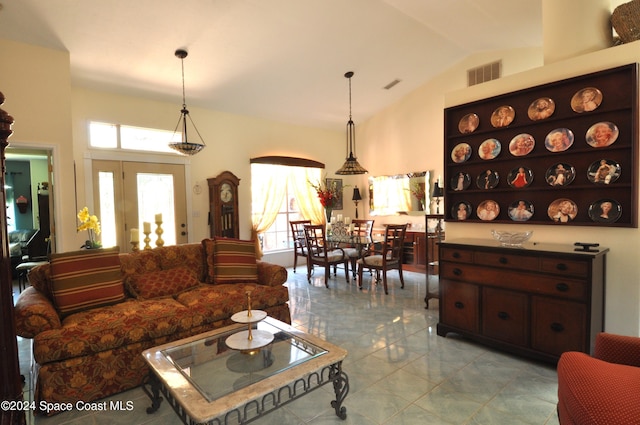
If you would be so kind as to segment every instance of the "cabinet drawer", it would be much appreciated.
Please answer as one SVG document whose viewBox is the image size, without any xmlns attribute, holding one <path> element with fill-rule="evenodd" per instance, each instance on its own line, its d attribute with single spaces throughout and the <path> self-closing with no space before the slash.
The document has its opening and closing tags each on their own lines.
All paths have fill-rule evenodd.
<svg viewBox="0 0 640 425">
<path fill-rule="evenodd" d="M 443 261 L 467 262 L 472 262 L 473 258 L 473 254 L 471 251 L 463 250 L 452 248 L 441 248 L 440 253 L 440 260 Z"/>
<path fill-rule="evenodd" d="M 496 267 L 511 268 L 515 268 L 522 270 L 539 271 L 539 257 L 523 256 L 510 254 L 506 254 L 485 252 L 476 252 L 474 258 L 474 263 L 476 264 Z"/>
<path fill-rule="evenodd" d="M 551 273 L 574 276 L 577 277 L 587 277 L 590 266 L 588 262 L 548 258 L 541 258 L 541 271 Z"/>
<path fill-rule="evenodd" d="M 440 280 L 441 290 L 440 321 L 448 325 L 475 333 L 479 333 L 479 287 L 475 285 L 460 282 Z"/>
<path fill-rule="evenodd" d="M 511 270 L 456 263 L 440 262 L 440 274 L 441 278 L 465 281 L 536 294 L 550 295 L 562 298 L 583 301 L 587 299 L 588 288 L 586 282 L 578 279 L 571 279 L 558 276 L 535 274 Z"/>
<path fill-rule="evenodd" d="M 589 353 L 590 348 L 587 341 L 586 329 L 588 329 L 587 316 L 587 306 L 583 304 L 544 297 L 534 296 L 531 301 L 532 315 L 532 328 L 531 345 L 533 349 L 559 356 L 566 351 L 579 351 Z"/>
<path fill-rule="evenodd" d="M 483 335 L 491 338 L 510 343 L 524 346 L 528 344 L 529 313 L 528 304 L 528 296 L 522 293 L 485 287 L 482 291 L 483 297 L 482 318 L 483 316 Z"/>
</svg>

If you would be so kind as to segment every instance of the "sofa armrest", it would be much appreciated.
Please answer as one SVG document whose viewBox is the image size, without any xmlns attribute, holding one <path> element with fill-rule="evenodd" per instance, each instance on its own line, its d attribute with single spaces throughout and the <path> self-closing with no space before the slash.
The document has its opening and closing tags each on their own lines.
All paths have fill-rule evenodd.
<svg viewBox="0 0 640 425">
<path fill-rule="evenodd" d="M 61 328 L 61 320 L 54 306 L 47 296 L 33 287 L 27 287 L 20 295 L 16 302 L 15 308 L 16 334 L 25 338 L 31 338 L 40 333 L 48 330 Z"/>
<path fill-rule="evenodd" d="M 640 337 L 618 335 L 605 332 L 597 334 L 594 352 L 594 357 L 607 362 L 640 367 Z"/>
<path fill-rule="evenodd" d="M 274 264 L 260 261 L 257 261 L 258 277 L 258 283 L 262 285 L 269 286 L 279 286 L 285 283 L 287 279 L 288 275 L 287 269 L 279 265 Z"/>
</svg>

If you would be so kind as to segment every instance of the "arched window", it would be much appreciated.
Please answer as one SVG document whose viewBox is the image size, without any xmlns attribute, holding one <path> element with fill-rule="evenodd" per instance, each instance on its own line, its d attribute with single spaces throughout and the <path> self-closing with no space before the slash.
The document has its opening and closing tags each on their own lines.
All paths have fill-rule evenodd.
<svg viewBox="0 0 640 425">
<path fill-rule="evenodd" d="M 251 158 L 252 200 L 252 217 L 253 233 L 260 241 L 263 252 L 270 252 L 289 249 L 293 249 L 293 239 L 290 233 L 289 221 L 304 219 L 309 219 L 315 222 L 322 222 L 323 212 L 314 189 L 310 186 L 310 182 L 317 183 L 322 179 L 324 164 L 308 159 L 277 156 Z"/>
</svg>

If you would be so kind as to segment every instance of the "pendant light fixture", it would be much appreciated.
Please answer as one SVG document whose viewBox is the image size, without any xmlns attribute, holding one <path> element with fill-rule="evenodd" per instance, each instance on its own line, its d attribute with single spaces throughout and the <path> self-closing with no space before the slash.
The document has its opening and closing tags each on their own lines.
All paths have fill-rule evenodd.
<svg viewBox="0 0 640 425">
<path fill-rule="evenodd" d="M 169 147 L 184 155 L 194 155 L 201 151 L 205 146 L 204 142 L 190 116 L 186 105 L 185 94 L 184 71 L 184 59 L 188 54 L 187 50 L 181 49 L 175 50 L 175 56 L 181 59 L 182 71 L 182 96 L 183 102 L 178 123 L 174 131 L 174 136 L 180 126 L 182 130 L 181 141 L 179 142 L 170 142 Z M 187 129 L 187 118 L 199 138 L 199 142 L 189 141 Z"/>
<path fill-rule="evenodd" d="M 335 173 L 339 175 L 351 175 L 366 174 L 368 171 L 359 164 L 355 155 L 355 126 L 352 119 L 351 102 L 351 78 L 354 74 L 351 70 L 343 75 L 349 80 L 349 120 L 346 127 L 347 139 L 347 156 L 344 165 Z"/>
</svg>

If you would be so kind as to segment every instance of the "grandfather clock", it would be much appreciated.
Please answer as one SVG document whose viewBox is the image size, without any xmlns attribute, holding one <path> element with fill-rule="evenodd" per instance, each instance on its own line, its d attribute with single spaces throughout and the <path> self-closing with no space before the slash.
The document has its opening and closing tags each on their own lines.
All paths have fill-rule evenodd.
<svg viewBox="0 0 640 425">
<path fill-rule="evenodd" d="M 3 402 L 10 401 L 22 401 L 22 380 L 20 376 L 15 326 L 14 309 L 12 294 L 13 290 L 9 249 L 9 241 L 7 231 L 7 225 L 5 181 L 5 149 L 8 145 L 8 139 L 13 132 L 11 128 L 14 120 L 8 113 L 0 109 L 0 236 L 2 257 L 0 271 L 0 350 L 2 354 L 0 358 L 0 398 Z M 22 409 L 8 409 L 2 408 L 0 412 L 0 424 L 24 424 L 26 419 Z M 4 104 L 4 95 L 0 92 L 0 105 Z"/>
<path fill-rule="evenodd" d="M 210 237 L 218 236 L 223 237 L 239 238 L 238 190 L 240 180 L 232 173 L 228 171 L 224 171 L 216 177 L 208 179 L 210 207 L 209 217 Z"/>
</svg>

